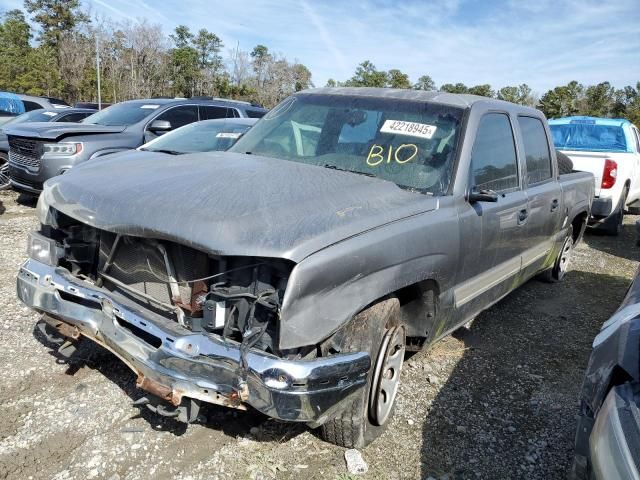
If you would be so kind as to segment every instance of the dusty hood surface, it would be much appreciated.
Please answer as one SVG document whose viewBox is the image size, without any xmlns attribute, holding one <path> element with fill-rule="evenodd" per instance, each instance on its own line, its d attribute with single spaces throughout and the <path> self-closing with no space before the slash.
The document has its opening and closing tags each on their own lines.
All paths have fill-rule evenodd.
<svg viewBox="0 0 640 480">
<path fill-rule="evenodd" d="M 33 122 L 19 124 L 14 127 L 10 125 L 3 129 L 6 134 L 10 135 L 45 139 L 50 140 L 58 140 L 67 136 L 74 135 L 99 134 L 119 133 L 125 130 L 126 126 L 108 126 L 78 123 L 56 122 Z"/>
<path fill-rule="evenodd" d="M 43 194 L 47 203 L 66 214 L 95 227 L 124 234 L 168 239 L 216 254 L 279 257 L 297 262 L 314 252 L 349 237 L 402 218 L 435 209 L 438 200 L 421 194 L 404 191 L 392 183 L 360 175 L 270 158 L 226 152 L 212 152 L 176 156 L 148 155 L 129 160 L 126 155 L 90 161 L 48 181 Z"/>
</svg>

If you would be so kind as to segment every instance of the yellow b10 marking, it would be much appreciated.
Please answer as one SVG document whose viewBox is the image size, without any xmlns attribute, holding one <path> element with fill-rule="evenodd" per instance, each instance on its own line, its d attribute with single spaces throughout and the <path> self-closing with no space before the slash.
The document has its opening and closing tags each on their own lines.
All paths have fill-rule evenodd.
<svg viewBox="0 0 640 480">
<path fill-rule="evenodd" d="M 414 144 L 401 144 L 394 150 L 393 146 L 389 145 L 386 154 L 386 163 L 388 164 L 392 162 L 392 158 L 397 164 L 405 164 L 415 158 L 418 152 L 418 147 Z M 380 165 L 385 159 L 385 151 L 387 147 L 375 144 L 373 144 L 370 149 L 366 162 L 368 166 L 373 167 Z M 401 151 L 409 149 L 403 155 L 399 155 Z M 403 158 L 407 153 L 410 153 L 409 157 Z"/>
</svg>

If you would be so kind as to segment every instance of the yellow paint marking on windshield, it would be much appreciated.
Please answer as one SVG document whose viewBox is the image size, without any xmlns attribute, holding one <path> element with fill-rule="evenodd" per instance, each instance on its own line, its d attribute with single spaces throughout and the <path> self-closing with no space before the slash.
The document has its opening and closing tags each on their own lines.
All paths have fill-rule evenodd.
<svg viewBox="0 0 640 480">
<path fill-rule="evenodd" d="M 414 144 L 401 144 L 394 150 L 393 146 L 389 144 L 386 157 L 386 163 L 390 164 L 392 160 L 392 155 L 395 162 L 402 165 L 408 163 L 416 157 L 418 153 L 418 146 Z M 385 147 L 377 144 L 373 144 L 370 149 L 366 162 L 368 166 L 373 167 L 380 165 L 385 159 Z M 402 150 L 410 149 L 414 150 L 406 158 L 405 156 L 407 152 L 405 154 L 399 155 Z"/>
</svg>

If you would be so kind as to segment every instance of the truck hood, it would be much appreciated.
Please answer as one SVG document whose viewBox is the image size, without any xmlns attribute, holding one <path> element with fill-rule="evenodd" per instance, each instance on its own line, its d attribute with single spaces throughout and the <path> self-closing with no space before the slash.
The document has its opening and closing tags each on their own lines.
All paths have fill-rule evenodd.
<svg viewBox="0 0 640 480">
<path fill-rule="evenodd" d="M 59 140 L 65 137 L 75 135 L 119 133 L 125 130 L 126 126 L 108 126 L 78 123 L 56 122 L 33 122 L 19 124 L 14 127 L 10 125 L 2 130 L 9 135 L 44 139 L 49 140 Z"/>
<path fill-rule="evenodd" d="M 400 189 L 393 183 L 371 177 L 283 160 L 228 152 L 210 152 L 175 156 L 163 155 L 136 155 L 128 161 L 129 154 L 90 161 L 46 182 L 43 194 L 45 203 L 78 220 L 97 228 L 123 234 L 170 240 L 215 254 L 284 258 L 298 262 L 314 252 L 358 234 L 400 219 L 436 209 L 438 205 L 437 198 Z"/>
</svg>

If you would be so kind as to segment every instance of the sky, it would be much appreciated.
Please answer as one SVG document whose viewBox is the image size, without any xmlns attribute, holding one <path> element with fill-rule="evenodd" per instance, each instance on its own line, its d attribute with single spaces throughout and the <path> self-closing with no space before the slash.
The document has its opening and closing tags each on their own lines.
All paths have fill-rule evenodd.
<svg viewBox="0 0 640 480">
<path fill-rule="evenodd" d="M 462 82 L 470 86 L 488 83 L 495 89 L 508 85 L 527 83 L 537 94 L 575 79 L 587 85 L 607 80 L 617 87 L 636 84 L 640 79 L 640 0 L 477 0 L 409 0 L 399 1 L 377 0 L 348 1 L 280 0 L 83 0 L 83 4 L 91 8 L 92 14 L 115 21 L 146 19 L 152 23 L 160 23 L 168 35 L 180 23 L 196 31 L 203 27 L 221 37 L 227 51 L 239 45 L 240 49 L 249 51 L 259 43 L 291 60 L 296 59 L 310 68 L 315 86 L 324 86 L 328 79 L 345 80 L 352 76 L 358 63 L 369 59 L 379 69 L 397 68 L 408 74 L 413 83 L 420 75 L 429 74 L 437 84 Z M 21 8 L 22 0 L 0 0 L 0 9 Z"/>
</svg>

